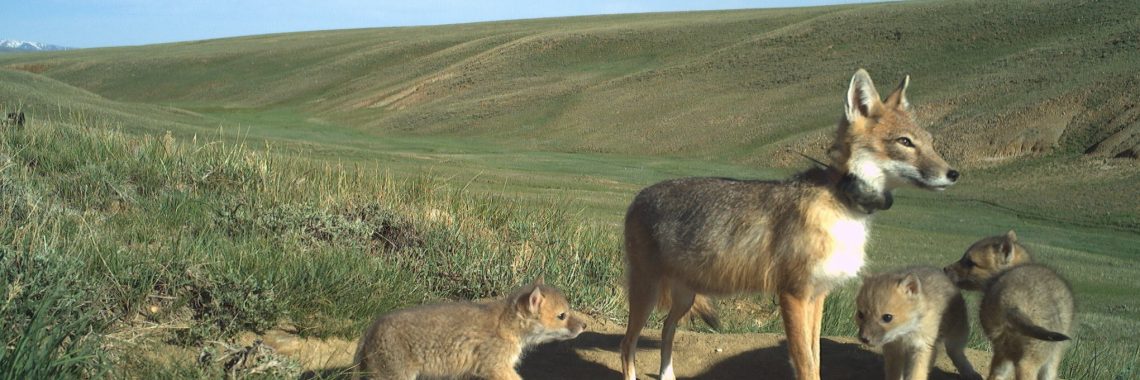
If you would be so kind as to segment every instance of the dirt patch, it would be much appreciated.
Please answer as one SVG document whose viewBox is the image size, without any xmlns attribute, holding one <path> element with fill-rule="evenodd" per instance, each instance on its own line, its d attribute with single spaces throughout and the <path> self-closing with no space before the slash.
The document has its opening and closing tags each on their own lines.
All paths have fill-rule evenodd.
<svg viewBox="0 0 1140 380">
<path fill-rule="evenodd" d="M 35 74 L 41 74 L 45 72 L 50 68 L 47 64 L 41 63 L 33 63 L 29 64 L 16 64 L 5 66 L 8 68 L 14 70 L 23 71 Z"/>
<path fill-rule="evenodd" d="M 1077 113 L 1072 107 L 1064 107 L 1060 105 L 1072 103 L 1068 98 L 1044 103 L 1036 107 L 1019 110 L 1000 116 L 989 142 L 990 149 L 969 152 L 964 158 L 968 161 L 997 161 L 1030 155 L 1048 153 L 1058 146 L 1065 132 Z"/>
<path fill-rule="evenodd" d="M 1117 158 L 1137 158 L 1140 153 L 1140 108 L 1136 108 L 1119 116 L 1117 119 L 1131 119 L 1130 124 L 1125 125 L 1108 137 L 1086 150 L 1086 154 L 1101 156 L 1107 156 Z M 1113 122 L 1118 123 L 1115 119 Z"/>
<path fill-rule="evenodd" d="M 776 379 L 793 377 L 783 336 L 774 334 L 721 334 L 678 331 L 675 342 L 674 364 L 678 378 L 721 379 L 754 378 L 759 374 Z M 550 343 L 536 348 L 523 359 L 519 371 L 525 379 L 592 379 L 620 377 L 619 343 L 624 333 L 624 326 L 605 321 L 590 320 L 588 331 L 572 341 Z M 264 343 L 282 354 L 298 360 L 309 377 L 347 378 L 357 342 L 339 339 L 305 339 L 280 331 L 271 331 L 261 337 Z M 829 337 L 821 342 L 823 379 L 867 379 L 884 378 L 883 361 L 879 351 L 866 348 L 849 337 Z M 659 331 L 646 329 L 639 344 L 638 368 L 641 379 L 655 379 L 658 373 Z M 930 379 L 958 379 L 956 371 L 945 354 L 940 354 Z M 967 355 L 980 373 L 988 373 L 989 353 L 969 349 Z"/>
<path fill-rule="evenodd" d="M 297 361 L 305 371 L 320 371 L 350 368 L 355 354 L 357 342 L 335 338 L 325 339 L 303 338 L 291 333 L 277 329 L 273 329 L 260 336 L 251 334 L 243 335 L 239 341 L 247 345 L 260 339 L 263 344 L 272 348 L 278 353 L 289 357 Z"/>
</svg>

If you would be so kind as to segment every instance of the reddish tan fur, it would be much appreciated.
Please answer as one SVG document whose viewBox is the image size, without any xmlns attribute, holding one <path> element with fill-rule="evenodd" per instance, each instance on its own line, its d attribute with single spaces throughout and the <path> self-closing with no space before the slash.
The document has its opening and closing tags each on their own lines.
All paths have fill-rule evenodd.
<svg viewBox="0 0 1140 380">
<path fill-rule="evenodd" d="M 857 71 L 847 95 L 846 116 L 840 123 L 831 153 L 833 167 L 811 169 L 784 181 L 748 181 L 717 178 L 684 178 L 662 182 L 642 190 L 630 205 L 625 220 L 625 241 L 630 309 L 627 331 L 621 345 L 624 378 L 636 379 L 634 356 L 639 335 L 659 299 L 666 299 L 668 313 L 662 327 L 661 380 L 675 379 L 671 361 L 673 338 L 678 320 L 697 304 L 702 318 L 713 311 L 703 296 L 750 292 L 774 293 L 779 299 L 793 368 L 800 379 L 818 379 L 820 364 L 819 339 L 824 300 L 832 287 L 857 275 L 864 262 L 864 251 L 870 212 L 891 207 L 890 190 L 906 183 L 937 191 L 949 186 L 959 177 L 932 148 L 931 135 L 914 124 L 905 99 L 906 79 L 883 103 L 865 71 Z"/>
<path fill-rule="evenodd" d="M 947 354 L 955 365 L 962 379 L 980 380 L 981 376 L 976 372 L 964 353 L 969 335 L 969 326 L 965 301 L 958 289 L 948 277 L 937 268 L 929 267 L 912 267 L 866 277 L 856 299 L 857 312 L 854 319 L 859 327 L 859 338 L 865 345 L 882 346 L 886 371 L 886 379 L 924 380 L 928 378 L 930 368 L 939 342 L 944 343 Z"/>
<path fill-rule="evenodd" d="M 556 289 L 543 285 L 541 280 L 522 288 L 503 300 L 487 303 L 449 303 L 423 306 L 397 311 L 380 316 L 368 329 L 361 340 L 356 356 L 357 372 L 360 378 L 383 379 L 449 378 L 522 379 L 514 370 L 526 348 L 546 341 L 572 339 L 582 332 L 587 325 L 574 316 L 564 296 Z"/>
</svg>

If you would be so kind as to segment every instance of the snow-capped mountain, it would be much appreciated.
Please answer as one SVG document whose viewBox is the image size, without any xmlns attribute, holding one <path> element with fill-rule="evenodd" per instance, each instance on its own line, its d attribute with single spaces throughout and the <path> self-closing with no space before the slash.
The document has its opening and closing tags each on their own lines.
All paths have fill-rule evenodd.
<svg viewBox="0 0 1140 380">
<path fill-rule="evenodd" d="M 17 51 L 21 52 L 32 51 L 52 51 L 67 50 L 71 48 L 54 45 L 35 42 L 0 39 L 0 52 L 4 52 Z"/>
</svg>

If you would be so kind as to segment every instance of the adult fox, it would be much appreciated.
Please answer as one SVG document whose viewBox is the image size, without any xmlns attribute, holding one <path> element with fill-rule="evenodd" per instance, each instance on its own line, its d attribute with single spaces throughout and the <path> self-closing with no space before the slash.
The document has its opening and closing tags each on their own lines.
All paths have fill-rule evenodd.
<svg viewBox="0 0 1140 380">
<path fill-rule="evenodd" d="M 705 295 L 720 295 L 744 292 L 763 292 L 778 295 L 792 365 L 798 379 L 820 379 L 819 339 L 824 300 L 834 286 L 857 275 L 864 263 L 864 250 L 871 212 L 892 206 L 891 190 L 908 183 L 924 189 L 942 190 L 955 183 L 959 176 L 933 148 L 931 135 L 915 123 L 905 96 L 909 76 L 883 102 L 866 71 L 859 69 L 852 78 L 846 95 L 845 116 L 839 122 L 835 139 L 829 150 L 832 166 L 812 168 L 783 181 L 751 181 L 717 178 L 687 178 L 665 181 L 643 189 L 628 208 L 625 221 L 625 245 L 630 305 L 627 332 L 620 345 L 625 379 L 636 379 L 634 358 L 639 335 L 656 304 L 669 311 L 662 329 L 660 379 L 675 380 L 671 359 L 674 334 L 678 320 L 691 309 L 715 327 L 716 317 Z"/>
</svg>

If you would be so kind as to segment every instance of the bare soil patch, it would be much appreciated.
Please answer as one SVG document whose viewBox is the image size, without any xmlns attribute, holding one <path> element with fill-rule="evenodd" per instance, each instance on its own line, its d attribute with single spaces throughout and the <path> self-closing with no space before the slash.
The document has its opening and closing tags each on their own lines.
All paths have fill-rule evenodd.
<svg viewBox="0 0 1140 380">
<path fill-rule="evenodd" d="M 674 365 L 679 379 L 727 379 L 760 378 L 783 379 L 793 377 L 783 336 L 774 334 L 724 334 L 678 331 L 675 344 Z M 588 331 L 574 340 L 547 344 L 536 348 L 524 357 L 519 371 L 525 379 L 593 379 L 620 378 L 620 364 L 619 343 L 625 331 L 624 326 L 601 320 L 591 320 Z M 340 339 L 323 340 L 298 338 L 294 335 L 275 330 L 260 336 L 264 344 L 274 348 L 278 353 L 300 360 L 307 377 L 348 378 L 357 342 Z M 882 356 L 879 351 L 865 347 L 851 337 L 825 337 L 821 343 L 823 379 L 876 379 L 884 377 Z M 658 379 L 659 330 L 647 330 L 643 332 L 638 351 L 638 369 L 640 379 Z M 958 379 L 957 371 L 941 351 L 930 379 Z M 988 373 L 989 353 L 969 349 L 966 354 L 980 373 Z"/>
</svg>

